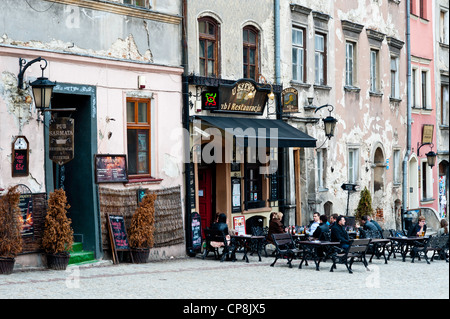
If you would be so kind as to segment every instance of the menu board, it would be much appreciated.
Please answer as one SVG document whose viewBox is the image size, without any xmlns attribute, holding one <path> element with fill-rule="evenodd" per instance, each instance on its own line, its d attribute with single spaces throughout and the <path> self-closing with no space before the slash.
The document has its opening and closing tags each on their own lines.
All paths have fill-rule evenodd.
<svg viewBox="0 0 450 319">
<path fill-rule="evenodd" d="M 232 196 L 232 212 L 235 213 L 239 213 L 242 211 L 241 208 L 241 179 L 239 178 L 231 178 Z"/>
<path fill-rule="evenodd" d="M 109 154 L 105 155 L 101 155 L 97 154 L 95 157 L 95 177 L 96 183 L 105 183 L 124 182 L 128 182 L 127 166 L 126 155 L 111 155 Z"/>
<path fill-rule="evenodd" d="M 124 217 L 120 215 L 113 215 L 107 214 L 107 219 L 108 227 L 110 235 L 110 239 L 114 264 L 118 263 L 117 251 L 130 251 L 124 219 Z"/>
<path fill-rule="evenodd" d="M 237 233 L 239 235 L 246 235 L 245 217 L 243 216 L 237 216 L 233 217 L 233 228 Z"/>
<path fill-rule="evenodd" d="M 197 212 L 193 212 L 191 216 L 191 220 L 192 220 L 191 224 L 192 230 L 192 248 L 195 252 L 201 249 L 202 242 L 201 223 L 201 216 Z"/>
</svg>

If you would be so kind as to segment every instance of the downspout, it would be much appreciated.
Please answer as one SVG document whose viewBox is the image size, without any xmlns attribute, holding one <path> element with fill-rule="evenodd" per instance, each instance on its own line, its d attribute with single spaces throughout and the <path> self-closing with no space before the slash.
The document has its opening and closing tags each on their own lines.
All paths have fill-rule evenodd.
<svg viewBox="0 0 450 319">
<path fill-rule="evenodd" d="M 275 0 L 274 3 L 274 12 L 275 18 L 274 16 L 275 32 L 275 66 L 276 84 L 279 85 L 281 84 L 281 68 L 280 53 L 281 49 L 280 40 L 280 0 Z M 278 117 L 279 113 L 278 111 L 277 113 L 277 117 Z"/>
<path fill-rule="evenodd" d="M 407 58 L 407 146 L 405 156 L 403 162 L 403 169 L 402 176 L 403 174 L 402 198 L 401 225 L 402 229 L 404 229 L 404 215 L 407 209 L 408 191 L 408 173 L 407 175 L 409 158 L 411 154 L 411 56 L 410 33 L 410 0 L 406 0 L 406 36 Z"/>
<path fill-rule="evenodd" d="M 189 90 L 188 75 L 189 73 L 187 45 L 187 0 L 183 0 L 182 5 L 182 41 L 181 45 L 182 49 L 182 64 L 184 68 L 184 72 L 182 78 L 182 125 L 185 132 L 189 132 Z M 184 154 L 185 167 L 184 171 L 185 185 L 185 229 L 186 253 L 190 256 L 196 256 L 192 246 L 191 209 L 190 179 L 190 171 L 189 154 Z M 190 150 L 190 145 L 189 134 L 187 134 L 187 138 L 185 138 L 184 142 L 188 146 L 184 145 L 184 150 Z"/>
</svg>

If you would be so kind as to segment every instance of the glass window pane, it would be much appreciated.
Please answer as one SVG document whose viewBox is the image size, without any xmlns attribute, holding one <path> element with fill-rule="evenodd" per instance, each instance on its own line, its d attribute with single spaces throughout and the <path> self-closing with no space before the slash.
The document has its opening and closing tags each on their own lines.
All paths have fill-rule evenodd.
<svg viewBox="0 0 450 319">
<path fill-rule="evenodd" d="M 244 29 L 243 32 L 243 40 L 244 42 L 248 42 L 248 30 Z"/>
<path fill-rule="evenodd" d="M 205 71 L 206 73 L 205 68 L 205 61 L 204 59 L 200 59 L 199 61 L 200 71 L 200 75 L 205 76 L 206 76 Z"/>
<path fill-rule="evenodd" d="M 214 61 L 209 60 L 208 63 L 208 76 L 212 76 L 215 75 L 214 68 Z"/>
<path fill-rule="evenodd" d="M 147 105 L 147 103 L 138 103 L 138 122 L 141 123 L 148 123 Z"/>
<path fill-rule="evenodd" d="M 127 122 L 132 123 L 136 122 L 135 121 L 135 103 L 133 102 L 127 102 Z"/>
<path fill-rule="evenodd" d="M 256 33 L 251 31 L 249 31 L 249 43 L 256 44 Z"/>
<path fill-rule="evenodd" d="M 199 24 L 199 32 L 202 33 L 206 33 L 206 22 L 204 21 L 200 21 Z"/>
<path fill-rule="evenodd" d="M 210 35 L 214 35 L 215 33 L 215 27 L 212 23 L 208 23 L 208 32 Z"/>
<path fill-rule="evenodd" d="M 250 78 L 252 79 L 256 79 L 256 68 L 253 66 L 251 66 L 250 69 Z"/>
<path fill-rule="evenodd" d="M 244 64 L 247 64 L 248 62 L 247 56 L 248 52 L 248 50 L 244 48 L 243 53 L 243 60 Z"/>
<path fill-rule="evenodd" d="M 205 42 L 204 40 L 200 40 L 199 43 L 200 47 L 199 52 L 199 56 L 203 58 L 205 57 Z"/>
<path fill-rule="evenodd" d="M 315 37 L 315 47 L 316 51 L 324 52 L 324 37 L 316 34 Z"/>
<path fill-rule="evenodd" d="M 250 49 L 250 59 L 249 63 L 254 65 L 255 64 L 256 56 L 256 51 L 254 49 Z"/>
<path fill-rule="evenodd" d="M 297 64 L 298 63 L 297 60 L 297 55 L 298 49 L 294 48 L 292 50 L 292 62 L 293 64 Z"/>
<path fill-rule="evenodd" d="M 128 161 L 128 171 L 129 175 L 136 174 L 137 170 L 136 171 L 137 155 L 137 130 L 132 129 L 128 129 L 127 131 L 127 135 Z"/>
<path fill-rule="evenodd" d="M 145 152 L 139 152 L 138 157 L 138 174 L 147 174 L 148 172 L 148 160 L 147 153 Z"/>
<path fill-rule="evenodd" d="M 212 42 L 208 42 L 207 45 L 208 59 L 214 59 L 214 43 Z"/>
</svg>

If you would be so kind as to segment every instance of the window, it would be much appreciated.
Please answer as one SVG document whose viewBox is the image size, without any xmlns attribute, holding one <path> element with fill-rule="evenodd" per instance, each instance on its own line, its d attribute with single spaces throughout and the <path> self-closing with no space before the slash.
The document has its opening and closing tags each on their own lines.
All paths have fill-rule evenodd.
<svg viewBox="0 0 450 319">
<path fill-rule="evenodd" d="M 319 189 L 325 189 L 326 185 L 325 184 L 325 171 L 326 163 L 325 165 L 326 153 L 326 149 L 321 149 L 317 151 L 317 185 Z"/>
<path fill-rule="evenodd" d="M 123 0 L 124 5 L 125 4 L 128 4 L 138 6 L 147 8 L 151 8 L 151 1 L 147 0 Z"/>
<path fill-rule="evenodd" d="M 422 108 L 425 109 L 431 109 L 431 93 L 429 75 L 429 71 L 427 70 L 422 70 L 421 73 L 421 100 Z"/>
<path fill-rule="evenodd" d="M 426 160 L 422 162 L 422 201 L 427 200 L 432 200 L 433 196 L 433 191 L 432 174 L 432 170 L 429 166 Z"/>
<path fill-rule="evenodd" d="M 355 54 L 355 43 L 351 42 L 346 42 L 346 70 L 345 85 L 348 86 L 354 86 L 355 74 L 354 75 L 355 70 L 354 66 L 355 60 L 354 58 Z"/>
<path fill-rule="evenodd" d="M 305 74 L 306 66 L 305 41 L 305 33 L 304 29 L 298 28 L 292 28 L 292 62 L 293 76 L 293 80 L 299 82 L 304 83 L 306 82 L 306 78 Z"/>
<path fill-rule="evenodd" d="M 401 183 L 400 174 L 400 167 L 401 163 L 400 158 L 400 150 L 394 150 L 394 161 L 393 166 L 394 164 L 393 171 L 393 176 L 394 184 L 399 184 Z"/>
<path fill-rule="evenodd" d="M 399 81 L 398 62 L 398 58 L 393 56 L 391 56 L 390 63 L 391 84 L 391 98 L 394 98 L 398 99 L 399 97 Z"/>
<path fill-rule="evenodd" d="M 150 136 L 151 132 L 150 121 L 150 100 L 148 99 L 127 98 L 127 138 L 128 160 L 128 175 L 150 175 L 151 171 L 150 162 L 151 151 L 150 144 Z"/>
<path fill-rule="evenodd" d="M 417 82 L 416 75 L 417 77 L 417 69 L 413 68 L 412 71 L 412 77 L 411 79 L 412 83 L 411 87 L 412 91 L 412 107 L 414 108 L 418 105 L 417 98 L 417 90 L 416 86 Z"/>
<path fill-rule="evenodd" d="M 427 19 L 427 15 L 426 0 L 419 0 L 420 2 L 420 9 L 419 14 L 421 18 L 426 19 Z"/>
<path fill-rule="evenodd" d="M 439 27 L 439 39 L 440 43 L 447 44 L 449 44 L 449 20 L 448 11 L 444 10 L 440 10 Z"/>
<path fill-rule="evenodd" d="M 327 65 L 326 56 L 327 52 L 326 51 L 326 39 L 325 35 L 316 33 L 315 36 L 315 84 L 322 85 L 326 85 L 326 63 Z"/>
<path fill-rule="evenodd" d="M 410 13 L 416 15 L 416 0 L 410 0 Z"/>
<path fill-rule="evenodd" d="M 349 149 L 348 156 L 348 177 L 349 183 L 355 184 L 359 177 L 359 153 L 358 149 Z"/>
<path fill-rule="evenodd" d="M 449 85 L 447 84 L 442 84 L 441 87 L 441 125 L 449 126 Z"/>
<path fill-rule="evenodd" d="M 248 78 L 257 81 L 259 73 L 258 66 L 259 62 L 258 51 L 259 33 L 255 28 L 251 27 L 245 27 L 243 30 L 243 72 L 244 78 Z"/>
<path fill-rule="evenodd" d="M 370 91 L 373 92 L 378 92 L 379 90 L 379 78 L 378 73 L 379 75 L 378 68 L 378 64 L 379 66 L 378 59 L 378 50 L 373 50 L 373 48 L 370 52 Z"/>
<path fill-rule="evenodd" d="M 218 71 L 218 25 L 214 19 L 208 18 L 200 18 L 199 21 L 199 57 L 200 75 L 203 76 L 217 77 L 219 72 Z"/>
</svg>

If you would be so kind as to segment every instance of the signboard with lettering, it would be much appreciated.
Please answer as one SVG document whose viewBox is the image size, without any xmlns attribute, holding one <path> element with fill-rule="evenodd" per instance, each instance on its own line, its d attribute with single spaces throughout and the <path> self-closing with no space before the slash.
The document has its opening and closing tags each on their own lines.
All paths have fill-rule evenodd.
<svg viewBox="0 0 450 319">
<path fill-rule="evenodd" d="M 267 90 L 261 90 L 257 88 L 256 84 L 248 80 L 241 80 L 232 85 L 221 85 L 219 88 L 219 104 L 217 109 L 211 111 L 218 112 L 248 114 L 260 115 L 263 114 L 268 97 L 268 93 Z"/>
<path fill-rule="evenodd" d="M 66 117 L 59 117 L 50 121 L 49 128 L 49 158 L 54 162 L 60 165 L 63 165 L 68 162 L 72 160 L 74 156 L 74 119 Z"/>
<path fill-rule="evenodd" d="M 202 109 L 207 110 L 215 110 L 218 108 L 219 104 L 219 95 L 218 91 L 203 91 L 201 95 L 202 99 Z"/>
<path fill-rule="evenodd" d="M 286 89 L 282 91 L 282 98 L 283 108 L 282 108 L 284 113 L 294 112 L 298 112 L 298 91 L 294 88 L 286 88 Z"/>
<path fill-rule="evenodd" d="M 195 212 L 191 214 L 191 218 L 192 222 L 191 224 L 192 230 L 192 249 L 195 251 L 200 251 L 202 243 L 202 238 L 201 221 L 201 217 L 199 213 Z"/>
<path fill-rule="evenodd" d="M 29 145 L 28 141 L 25 136 L 17 136 L 15 140 L 13 141 L 12 146 L 12 177 L 28 176 L 29 172 Z"/>
<path fill-rule="evenodd" d="M 434 125 L 430 124 L 425 124 L 424 126 L 423 124 L 422 140 L 422 144 L 429 144 L 433 142 L 433 137 Z"/>
<path fill-rule="evenodd" d="M 95 157 L 95 179 L 96 183 L 103 183 L 124 182 L 128 182 L 126 155 L 96 154 Z"/>
<path fill-rule="evenodd" d="M 117 251 L 130 251 L 124 219 L 124 217 L 120 215 L 113 215 L 107 214 L 107 221 L 112 251 L 113 261 L 114 264 L 118 263 L 119 261 L 117 254 Z"/>
</svg>

